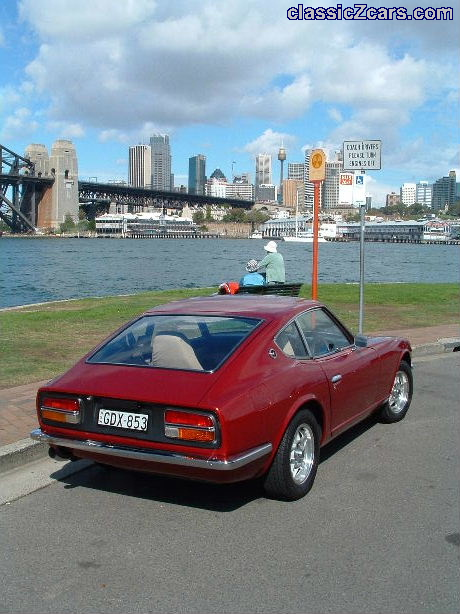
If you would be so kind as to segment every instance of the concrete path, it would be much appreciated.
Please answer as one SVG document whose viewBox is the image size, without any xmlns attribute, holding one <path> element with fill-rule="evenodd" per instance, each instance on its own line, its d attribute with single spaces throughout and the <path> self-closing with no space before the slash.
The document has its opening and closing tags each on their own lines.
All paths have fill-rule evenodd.
<svg viewBox="0 0 460 614">
<path fill-rule="evenodd" d="M 44 444 L 32 441 L 29 437 L 30 432 L 38 426 L 35 408 L 35 398 L 38 388 L 47 381 L 40 381 L 12 388 L 0 390 L 0 473 L 7 471 L 27 462 L 46 456 L 47 448 Z M 378 331 L 374 334 L 406 337 L 412 342 L 414 359 L 421 355 L 451 351 L 460 350 L 460 325 L 451 325 L 424 327 L 407 330 Z"/>
</svg>

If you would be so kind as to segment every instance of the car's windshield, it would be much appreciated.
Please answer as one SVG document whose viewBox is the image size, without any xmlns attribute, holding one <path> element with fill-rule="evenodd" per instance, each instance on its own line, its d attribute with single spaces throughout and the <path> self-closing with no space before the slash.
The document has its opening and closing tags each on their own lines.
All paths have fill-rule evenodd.
<svg viewBox="0 0 460 614">
<path fill-rule="evenodd" d="M 87 361 L 91 363 L 100 363 L 134 365 L 150 367 L 204 371 L 213 371 L 219 367 L 245 338 L 260 324 L 261 320 L 251 318 L 237 317 L 187 315 L 151 315 L 140 318 L 97 351 Z"/>
</svg>

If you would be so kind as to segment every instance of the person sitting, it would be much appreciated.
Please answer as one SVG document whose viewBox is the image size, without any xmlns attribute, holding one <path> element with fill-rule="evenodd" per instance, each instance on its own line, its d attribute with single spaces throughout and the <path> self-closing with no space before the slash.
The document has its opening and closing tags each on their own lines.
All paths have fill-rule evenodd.
<svg viewBox="0 0 460 614">
<path fill-rule="evenodd" d="M 247 272 L 240 281 L 240 286 L 263 286 L 265 283 L 265 277 L 261 274 L 257 272 L 258 267 L 258 263 L 254 258 L 248 261 L 245 268 Z"/>
<path fill-rule="evenodd" d="M 285 268 L 283 256 L 277 252 L 277 243 L 274 241 L 269 241 L 264 247 L 264 249 L 268 254 L 258 263 L 257 270 L 261 268 L 265 267 L 266 285 L 276 284 L 284 284 L 285 280 Z"/>
</svg>

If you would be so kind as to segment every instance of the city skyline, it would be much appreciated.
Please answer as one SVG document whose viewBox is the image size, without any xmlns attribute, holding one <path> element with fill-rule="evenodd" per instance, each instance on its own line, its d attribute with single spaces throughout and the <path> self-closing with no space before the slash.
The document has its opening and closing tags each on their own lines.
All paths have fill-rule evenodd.
<svg viewBox="0 0 460 614">
<path fill-rule="evenodd" d="M 68 0 L 5 0 L 0 7 L 0 58 L 3 68 L 0 86 L 0 143 L 22 155 L 28 145 L 39 142 L 49 148 L 56 139 L 71 139 L 77 149 L 80 177 L 98 177 L 99 181 L 128 178 L 128 147 L 147 144 L 153 134 L 169 134 L 175 186 L 188 185 L 188 160 L 199 153 L 206 156 L 208 173 L 220 167 L 227 177 L 255 172 L 255 155 L 271 153 L 273 181 L 277 185 L 280 171 L 277 154 L 281 145 L 287 150 L 287 164 L 304 161 L 306 149 L 322 147 L 333 156 L 345 140 L 382 139 L 382 170 L 369 173 L 368 190 L 375 204 L 384 206 L 386 194 L 397 191 L 403 183 L 434 182 L 454 169 L 459 177 L 458 92 L 458 13 L 454 7 L 454 21 L 394 22 L 319 22 L 287 21 L 286 12 L 292 3 L 252 1 L 232 0 L 216 8 L 211 2 L 147 0 L 115 4 L 106 0 L 80 0 L 78 12 Z M 420 5 L 410 0 L 407 7 Z M 443 6 L 438 0 L 429 6 Z"/>
</svg>

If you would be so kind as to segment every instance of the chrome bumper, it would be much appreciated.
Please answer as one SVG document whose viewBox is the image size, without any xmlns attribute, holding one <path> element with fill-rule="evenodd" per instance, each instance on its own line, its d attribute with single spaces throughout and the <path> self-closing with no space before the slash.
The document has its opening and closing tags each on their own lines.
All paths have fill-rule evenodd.
<svg viewBox="0 0 460 614">
<path fill-rule="evenodd" d="M 272 449 L 272 445 L 268 443 L 235 456 L 224 461 L 216 459 L 205 459 L 169 452 L 156 450 L 152 451 L 120 447 L 92 440 L 77 440 L 54 436 L 43 433 L 41 429 L 37 429 L 31 432 L 30 437 L 34 440 L 54 446 L 58 446 L 70 449 L 87 451 L 92 453 L 142 461 L 156 463 L 169 464 L 179 466 L 217 471 L 229 471 L 236 470 L 270 453 Z"/>
</svg>

